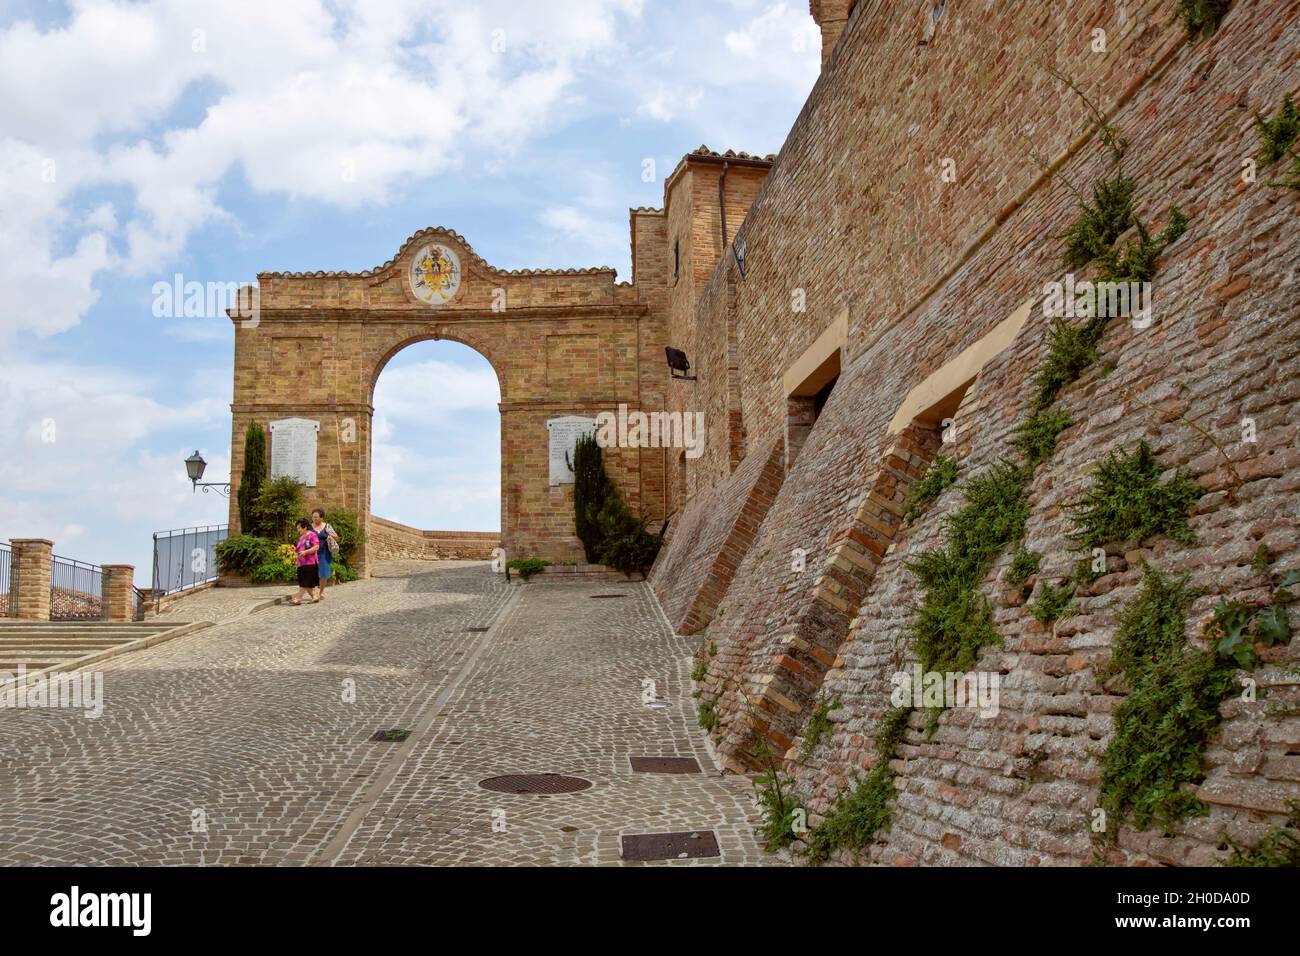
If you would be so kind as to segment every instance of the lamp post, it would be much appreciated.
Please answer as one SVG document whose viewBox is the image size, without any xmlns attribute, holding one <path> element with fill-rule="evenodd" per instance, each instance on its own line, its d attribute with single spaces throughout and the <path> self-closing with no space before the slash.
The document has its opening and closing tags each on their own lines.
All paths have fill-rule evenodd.
<svg viewBox="0 0 1300 956">
<path fill-rule="evenodd" d="M 217 492 L 227 498 L 230 498 L 230 483 L 201 482 L 207 463 L 196 449 L 193 454 L 185 460 L 187 474 L 192 483 L 192 490 L 202 487 L 206 495 L 210 488 L 215 488 Z"/>
</svg>

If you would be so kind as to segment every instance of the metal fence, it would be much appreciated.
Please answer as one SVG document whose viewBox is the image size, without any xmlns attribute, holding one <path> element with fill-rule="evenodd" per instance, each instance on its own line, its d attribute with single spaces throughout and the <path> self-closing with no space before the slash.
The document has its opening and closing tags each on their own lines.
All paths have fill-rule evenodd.
<svg viewBox="0 0 1300 956">
<path fill-rule="evenodd" d="M 104 617 L 103 584 L 102 570 L 99 566 L 53 555 L 51 570 L 51 620 L 98 620 Z"/>
<path fill-rule="evenodd" d="M 17 610 L 12 585 L 12 555 L 11 548 L 5 544 L 0 544 L 0 617 L 16 616 Z"/>
<path fill-rule="evenodd" d="M 155 599 L 215 580 L 217 576 L 216 545 L 228 537 L 228 525 L 217 525 L 162 531 L 153 533 L 153 563 L 152 594 Z"/>
</svg>

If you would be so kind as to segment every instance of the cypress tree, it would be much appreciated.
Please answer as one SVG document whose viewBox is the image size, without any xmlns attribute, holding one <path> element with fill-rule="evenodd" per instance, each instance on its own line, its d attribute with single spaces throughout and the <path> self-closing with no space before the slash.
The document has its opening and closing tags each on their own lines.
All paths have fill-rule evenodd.
<svg viewBox="0 0 1300 956">
<path fill-rule="evenodd" d="M 258 522 L 254 509 L 267 475 L 267 468 L 265 456 L 265 436 L 262 427 L 255 421 L 248 425 L 246 432 L 243 471 L 237 499 L 242 534 L 257 534 Z"/>
<path fill-rule="evenodd" d="M 582 543 L 588 564 L 598 563 L 603 539 L 603 531 L 599 517 L 609 493 L 610 483 L 604 469 L 601 450 L 593 434 L 579 437 L 575 447 L 572 464 L 575 475 L 574 501 L 575 533 Z"/>
</svg>

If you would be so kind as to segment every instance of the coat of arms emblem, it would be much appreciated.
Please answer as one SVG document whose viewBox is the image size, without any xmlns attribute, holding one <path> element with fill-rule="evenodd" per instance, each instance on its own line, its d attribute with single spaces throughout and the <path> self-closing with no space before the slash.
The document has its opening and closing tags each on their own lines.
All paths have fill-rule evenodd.
<svg viewBox="0 0 1300 956">
<path fill-rule="evenodd" d="M 431 243 L 417 251 L 411 262 L 410 273 L 410 284 L 413 294 L 423 302 L 433 305 L 442 305 L 453 299 L 459 289 L 461 281 L 460 263 L 454 251 L 443 244 Z"/>
</svg>

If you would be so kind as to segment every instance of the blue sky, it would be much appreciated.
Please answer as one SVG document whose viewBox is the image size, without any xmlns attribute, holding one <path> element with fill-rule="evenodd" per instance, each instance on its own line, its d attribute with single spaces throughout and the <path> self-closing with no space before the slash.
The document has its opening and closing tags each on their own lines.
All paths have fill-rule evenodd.
<svg viewBox="0 0 1300 956">
<path fill-rule="evenodd" d="M 777 151 L 817 76 L 820 41 L 804 0 L 548 0 L 488 0 L 445 5 L 419 0 L 279 0 L 273 3 L 0 0 L 0 195 L 0 537 L 52 537 L 56 552 L 92 562 L 134 562 L 139 584 L 147 584 L 151 531 L 225 521 L 226 500 L 192 492 L 180 462 L 197 446 L 209 462 L 208 479 L 227 478 L 233 335 L 225 317 L 154 317 L 157 282 L 253 282 L 259 270 L 366 269 L 388 260 L 408 235 L 430 224 L 455 228 L 490 262 L 503 268 L 612 266 L 629 279 L 627 208 L 661 204 L 663 179 L 684 153 L 700 145 L 764 153 Z M 496 380 L 482 357 L 454 343 L 421 343 L 395 357 L 377 383 L 373 512 L 422 527 L 495 529 L 499 518 L 499 463 Z M 644 160 L 655 160 L 656 178 L 643 181 Z"/>
</svg>

